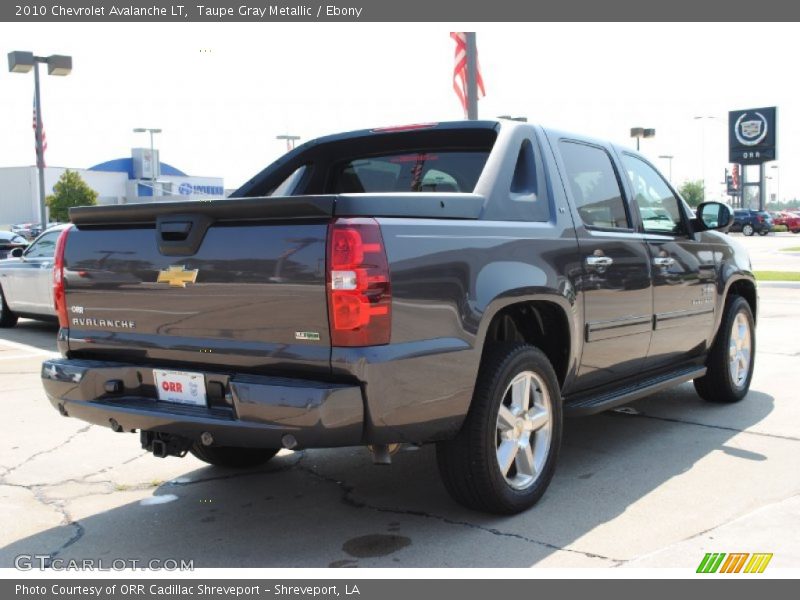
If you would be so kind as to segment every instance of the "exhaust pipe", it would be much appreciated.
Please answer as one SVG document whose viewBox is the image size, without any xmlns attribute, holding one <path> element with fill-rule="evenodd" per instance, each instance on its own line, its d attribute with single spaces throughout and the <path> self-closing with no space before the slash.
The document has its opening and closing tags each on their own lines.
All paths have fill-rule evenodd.
<svg viewBox="0 0 800 600">
<path fill-rule="evenodd" d="M 399 450 L 401 445 L 398 443 L 391 443 L 393 444 L 369 445 L 368 448 L 372 454 L 373 464 L 378 465 L 391 465 L 392 461 L 391 456 Z"/>
</svg>

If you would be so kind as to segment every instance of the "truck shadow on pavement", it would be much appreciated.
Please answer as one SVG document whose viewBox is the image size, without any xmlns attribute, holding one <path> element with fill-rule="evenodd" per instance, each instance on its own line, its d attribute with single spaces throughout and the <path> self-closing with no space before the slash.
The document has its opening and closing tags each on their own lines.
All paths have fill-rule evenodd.
<svg viewBox="0 0 800 600">
<path fill-rule="evenodd" d="M 195 567 L 528 567 L 537 563 L 564 566 L 617 566 L 630 558 L 713 527 L 698 507 L 715 504 L 719 495 L 759 486 L 746 474 L 767 458 L 758 444 L 759 432 L 743 434 L 731 445 L 731 438 L 757 424 L 773 410 L 773 397 L 753 390 L 743 402 L 729 406 L 708 404 L 699 399 L 690 384 L 633 403 L 631 412 L 613 412 L 567 421 L 559 465 L 551 486 L 538 506 L 518 516 L 500 517 L 468 511 L 455 504 L 446 493 L 437 474 L 434 448 L 406 449 L 395 455 L 392 467 L 373 466 L 365 449 L 314 450 L 280 455 L 263 468 L 242 472 L 210 467 L 197 468 L 150 489 L 126 489 L 111 470 L 112 489 L 89 505 L 89 496 L 74 496 L 59 503 L 66 523 L 23 539 L 0 550 L 0 566 L 12 566 L 15 555 L 46 554 L 63 559 L 139 559 L 143 565 L 150 559 L 193 560 Z M 705 482 L 696 489 L 680 479 L 696 468 Z M 121 443 L 109 430 L 108 444 Z M 135 461 L 157 461 L 147 455 Z"/>
</svg>

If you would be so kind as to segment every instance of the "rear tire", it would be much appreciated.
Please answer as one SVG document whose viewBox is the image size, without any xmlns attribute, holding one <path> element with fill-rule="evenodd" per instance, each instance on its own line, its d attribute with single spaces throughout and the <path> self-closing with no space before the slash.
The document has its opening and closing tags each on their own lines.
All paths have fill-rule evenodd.
<svg viewBox="0 0 800 600">
<path fill-rule="evenodd" d="M 764 229 L 763 229 L 758 232 L 760 236 L 764 236 L 768 235 L 769 231 L 770 230 Z"/>
<path fill-rule="evenodd" d="M 189 450 L 195 457 L 211 465 L 224 467 L 245 469 L 259 466 L 267 462 L 277 454 L 278 449 L 268 448 L 251 448 L 216 446 L 204 446 L 199 443 L 194 443 Z"/>
<path fill-rule="evenodd" d="M 745 224 L 742 228 L 742 233 L 746 236 L 751 236 L 754 234 L 754 230 L 753 226 L 749 224 Z"/>
<path fill-rule="evenodd" d="M 488 349 L 482 363 L 469 412 L 460 432 L 454 439 L 437 443 L 437 463 L 446 489 L 457 502 L 471 509 L 498 514 L 514 514 L 533 506 L 542 496 L 553 477 L 562 435 L 562 404 L 558 382 L 550 361 L 537 347 L 521 344 L 499 344 Z"/>
<path fill-rule="evenodd" d="M 707 361 L 707 372 L 705 376 L 694 380 L 694 386 L 698 394 L 704 399 L 711 402 L 726 403 L 737 402 L 744 398 L 748 391 L 752 377 L 755 356 L 756 342 L 753 314 L 747 301 L 741 296 L 730 296 L 726 305 L 721 324 Z"/>
<path fill-rule="evenodd" d="M 16 326 L 19 317 L 9 309 L 2 288 L 0 286 L 0 328 L 10 328 Z"/>
</svg>

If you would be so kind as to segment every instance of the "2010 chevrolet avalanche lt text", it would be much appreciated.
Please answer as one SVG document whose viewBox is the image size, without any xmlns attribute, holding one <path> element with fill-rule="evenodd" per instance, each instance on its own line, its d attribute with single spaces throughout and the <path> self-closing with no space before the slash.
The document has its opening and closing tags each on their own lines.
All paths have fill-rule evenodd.
<svg viewBox="0 0 800 600">
<path fill-rule="evenodd" d="M 748 255 L 723 233 L 731 223 L 731 210 L 721 203 L 705 203 L 694 214 L 653 166 L 641 155 L 605 142 L 516 122 L 472 121 L 360 131 L 313 140 L 289 152 L 224 200 L 76 208 L 59 239 L 55 260 L 54 295 L 60 326 L 58 342 L 63 357 L 43 363 L 42 377 L 47 396 L 59 413 L 124 432 L 139 431 L 143 447 L 160 456 L 192 454 L 211 464 L 246 468 L 269 460 L 279 449 L 369 445 L 377 462 L 388 462 L 395 443 L 436 443 L 439 468 L 447 489 L 458 502 L 478 510 L 513 514 L 536 503 L 553 477 L 565 415 L 592 414 L 689 380 L 704 399 L 730 403 L 745 397 L 753 372 L 757 293 Z"/>
</svg>

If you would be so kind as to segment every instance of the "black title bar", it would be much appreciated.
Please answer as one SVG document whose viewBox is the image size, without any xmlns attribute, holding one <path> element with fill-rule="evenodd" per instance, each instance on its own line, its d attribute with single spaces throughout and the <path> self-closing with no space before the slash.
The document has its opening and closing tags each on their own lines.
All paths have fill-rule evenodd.
<svg viewBox="0 0 800 600">
<path fill-rule="evenodd" d="M 486 0 L 482 2 L 465 2 L 461 0 L 400 0 L 392 2 L 384 0 L 349 0 L 305 3 L 268 0 L 211 0 L 207 2 L 155 0 L 29 0 L 13 0 L 0 3 L 0 22 L 330 22 L 546 22 L 550 21 L 605 22 L 619 21 L 628 22 L 655 21 L 686 22 L 747 22 L 794 21 L 800 19 L 800 5 L 782 0 L 729 0 L 723 4 L 693 0 L 671 0 L 667 2 L 643 2 L 639 0 L 564 0 L 560 2 L 522 2 L 518 0 Z M 639 29 L 631 31 L 631 40 L 641 39 L 647 32 Z M 696 40 L 697 48 L 702 52 L 702 40 Z M 676 24 L 676 40 L 682 40 Z"/>
</svg>

